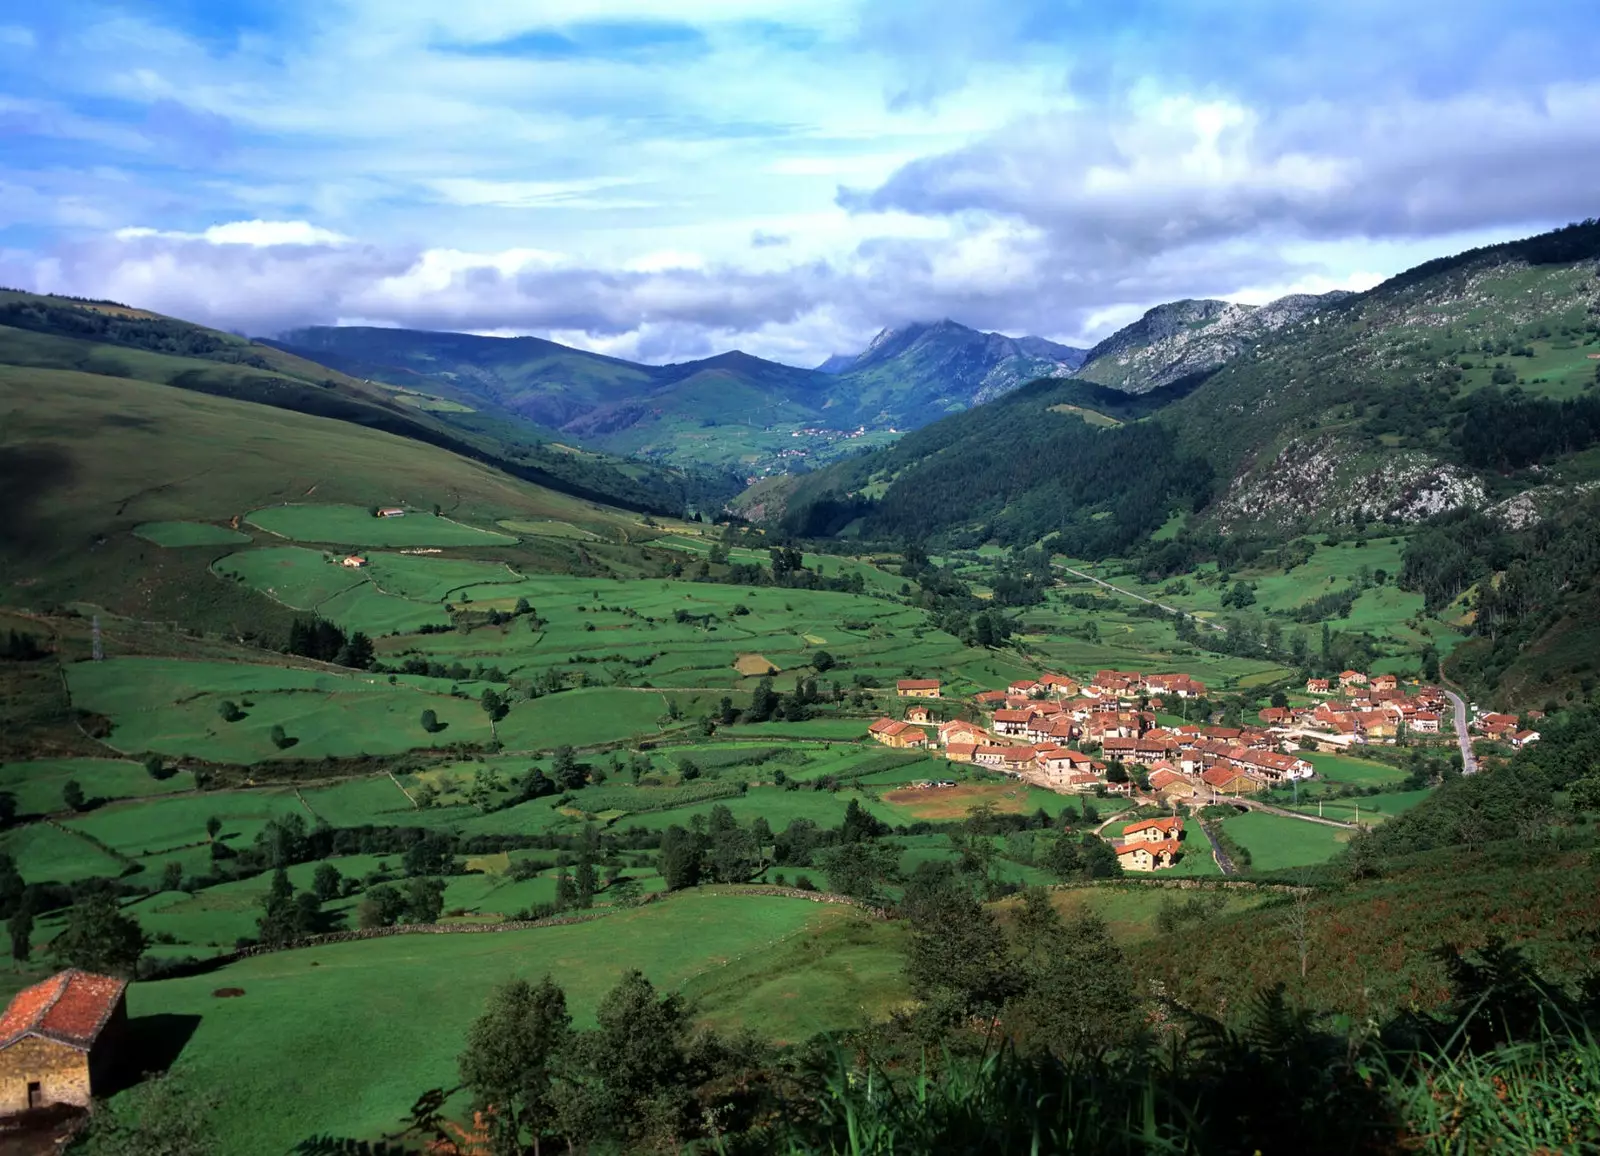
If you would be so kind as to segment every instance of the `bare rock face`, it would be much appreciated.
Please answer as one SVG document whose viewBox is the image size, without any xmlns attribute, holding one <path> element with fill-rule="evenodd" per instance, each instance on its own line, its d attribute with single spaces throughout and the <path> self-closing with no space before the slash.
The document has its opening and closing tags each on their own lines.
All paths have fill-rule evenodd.
<svg viewBox="0 0 1600 1156">
<path fill-rule="evenodd" d="M 1160 305 L 1091 349 L 1074 377 L 1139 394 L 1200 374 L 1211 372 L 1247 351 L 1262 336 L 1307 317 L 1351 295 L 1340 291 L 1320 295 L 1300 294 L 1286 296 L 1259 307 L 1208 299 L 1191 299 Z"/>
<path fill-rule="evenodd" d="M 1269 465 L 1238 476 L 1218 504 L 1219 524 L 1225 529 L 1264 525 L 1286 530 L 1298 525 L 1352 522 L 1357 520 L 1414 523 L 1453 509 L 1484 507 L 1488 496 L 1481 482 L 1463 469 L 1420 452 L 1408 451 L 1377 457 L 1334 436 L 1295 440 L 1283 447 Z"/>
</svg>

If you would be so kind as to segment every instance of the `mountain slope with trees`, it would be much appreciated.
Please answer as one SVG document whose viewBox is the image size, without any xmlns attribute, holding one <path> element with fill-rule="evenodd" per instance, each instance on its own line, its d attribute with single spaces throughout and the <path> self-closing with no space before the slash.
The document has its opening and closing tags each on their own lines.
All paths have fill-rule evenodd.
<svg viewBox="0 0 1600 1156">
<path fill-rule="evenodd" d="M 1110 388 L 1081 381 L 1036 383 L 974 412 L 945 419 L 894 446 L 800 480 L 783 496 L 764 495 L 769 517 L 782 508 L 792 528 L 826 525 L 849 503 L 863 533 L 887 536 L 983 533 L 1001 543 L 1027 544 L 1087 518 L 1122 526 L 1092 536 L 1116 550 L 1178 512 L 1199 527 L 1280 535 L 1357 521 L 1417 522 L 1452 508 L 1482 508 L 1536 486 L 1571 486 L 1600 478 L 1600 463 L 1590 451 L 1600 437 L 1595 388 L 1600 379 L 1600 224 L 1590 223 L 1429 263 L 1358 295 L 1339 299 L 1281 324 L 1212 374 L 1191 374 L 1147 394 L 1137 410 L 1115 399 Z M 952 501 L 941 479 L 960 476 L 977 504 Z M 806 510 L 830 503 L 830 515 L 814 519 Z M 1130 486 L 1127 479 L 1149 472 L 1150 481 Z"/>
<path fill-rule="evenodd" d="M 831 358 L 818 370 L 794 368 L 735 351 L 700 360 L 659 366 L 633 363 L 530 337 L 503 338 L 365 327 L 315 327 L 291 331 L 266 344 L 321 360 L 359 378 L 428 391 L 466 405 L 503 411 L 612 452 L 643 455 L 682 465 L 713 464 L 722 468 L 754 454 L 775 457 L 785 468 L 825 461 L 856 448 L 843 434 L 861 428 L 883 432 L 919 427 L 945 414 L 972 407 L 1040 376 L 1067 376 L 1081 361 L 1083 351 L 1039 339 L 981 333 L 947 320 L 884 331 L 859 356 Z M 802 435 L 799 443 L 756 438 L 751 430 Z M 841 436 L 819 441 L 812 432 L 820 428 Z"/>
</svg>

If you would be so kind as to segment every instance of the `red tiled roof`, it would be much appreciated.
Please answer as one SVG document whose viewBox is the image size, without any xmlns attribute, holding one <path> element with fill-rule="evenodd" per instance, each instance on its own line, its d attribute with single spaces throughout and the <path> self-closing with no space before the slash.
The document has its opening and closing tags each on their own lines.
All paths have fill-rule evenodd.
<svg viewBox="0 0 1600 1156">
<path fill-rule="evenodd" d="M 85 972 L 74 968 L 66 970 L 19 993 L 0 1017 L 0 1050 L 28 1035 L 38 1035 L 84 1051 L 91 1047 L 110 1017 L 127 985 L 126 980 Z"/>
<path fill-rule="evenodd" d="M 1134 832 L 1154 827 L 1160 830 L 1169 832 L 1176 831 L 1181 832 L 1183 828 L 1183 819 L 1173 817 L 1161 817 L 1159 818 L 1150 818 L 1133 822 L 1124 826 L 1123 832 L 1125 836 Z"/>
<path fill-rule="evenodd" d="M 1002 709 L 994 712 L 994 722 L 1009 722 L 1026 723 L 1030 716 L 1030 712 L 1023 710 L 1016 710 Z"/>
<path fill-rule="evenodd" d="M 942 681 L 926 679 L 919 680 L 915 679 L 897 680 L 897 689 L 939 689 Z"/>
</svg>

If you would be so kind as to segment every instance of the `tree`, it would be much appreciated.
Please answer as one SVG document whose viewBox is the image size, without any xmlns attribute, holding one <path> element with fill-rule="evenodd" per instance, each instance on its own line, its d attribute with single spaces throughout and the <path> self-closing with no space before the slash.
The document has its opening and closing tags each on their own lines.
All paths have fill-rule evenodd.
<svg viewBox="0 0 1600 1156">
<path fill-rule="evenodd" d="M 758 680 L 756 688 L 752 691 L 751 704 L 745 715 L 750 722 L 764 722 L 771 719 L 778 705 L 779 697 L 773 688 L 772 681 L 768 676 Z"/>
<path fill-rule="evenodd" d="M 236 703 L 231 700 L 222 700 L 218 705 L 218 715 L 226 722 L 232 723 L 244 717 Z"/>
<path fill-rule="evenodd" d="M 162 869 L 161 890 L 166 891 L 175 891 L 180 889 L 183 877 L 183 864 L 174 860 L 166 863 Z"/>
<path fill-rule="evenodd" d="M 262 912 L 257 921 L 257 937 L 263 945 L 270 947 L 283 947 L 300 938 L 303 933 L 301 925 L 301 913 L 295 902 L 295 890 L 282 866 L 275 869 L 268 891 L 262 901 Z"/>
<path fill-rule="evenodd" d="M 137 920 L 120 912 L 115 898 L 109 891 L 99 890 L 90 894 L 71 908 L 64 928 L 50 944 L 50 952 L 63 964 L 94 972 L 132 976 L 147 945 L 147 940 Z"/>
<path fill-rule="evenodd" d="M 555 883 L 555 906 L 558 911 L 564 911 L 570 909 L 574 904 L 576 896 L 570 870 L 563 862 L 558 868 Z"/>
<path fill-rule="evenodd" d="M 297 740 L 289 737 L 281 725 L 274 724 L 269 733 L 269 737 L 274 746 L 281 750 L 292 746 Z"/>
<path fill-rule="evenodd" d="M 928 875 L 928 884 L 907 895 L 912 930 L 904 967 L 912 990 L 936 1024 L 953 1024 L 974 1016 L 990 1018 L 996 1015 L 1010 993 L 1010 974 L 1003 937 L 993 917 L 955 877 L 953 870 Z"/>
<path fill-rule="evenodd" d="M 700 881 L 705 851 L 705 838 L 699 833 L 674 824 L 667 827 L 662 836 L 658 861 L 659 869 L 669 891 L 697 886 Z"/>
<path fill-rule="evenodd" d="M 826 875 L 831 890 L 872 903 L 883 903 L 883 885 L 898 877 L 898 848 L 890 843 L 871 840 L 841 844 L 819 856 L 819 865 Z"/>
<path fill-rule="evenodd" d="M 552 760 L 552 776 L 561 787 L 568 790 L 575 790 L 581 788 L 587 780 L 586 769 L 577 761 L 573 748 L 567 744 L 555 749 Z"/>
<path fill-rule="evenodd" d="M 14 822 L 18 809 L 18 804 L 15 794 L 11 792 L 0 792 L 0 828 L 8 827 Z"/>
<path fill-rule="evenodd" d="M 406 911 L 406 900 L 396 888 L 387 884 L 381 884 L 368 890 L 357 908 L 358 926 L 364 929 L 390 926 L 398 922 Z"/>
<path fill-rule="evenodd" d="M 499 721 L 507 712 L 505 703 L 500 694 L 492 688 L 485 688 L 480 699 L 480 706 L 492 723 Z"/>
<path fill-rule="evenodd" d="M 590 1120 L 601 1130 L 642 1142 L 645 1132 L 676 1133 L 692 1103 L 683 1078 L 688 1062 L 689 1015 L 682 996 L 673 992 L 659 998 L 651 982 L 638 970 L 629 970 L 605 996 L 596 1011 L 597 1029 L 580 1037 L 576 1050 L 586 1092 L 573 1106 L 575 1118 Z"/>
<path fill-rule="evenodd" d="M 164 761 L 159 754 L 152 753 L 146 756 L 142 763 L 147 773 L 152 779 L 160 781 L 170 777 Z"/>
<path fill-rule="evenodd" d="M 312 890 L 319 900 L 326 903 L 339 897 L 342 887 L 342 876 L 337 867 L 330 863 L 324 862 L 318 865 L 313 875 Z"/>
<path fill-rule="evenodd" d="M 462 1083 L 471 1092 L 475 1109 L 489 1113 L 492 1151 L 498 1156 L 517 1156 L 529 1138 L 538 1154 L 541 1137 L 550 1130 L 556 1114 L 551 1090 L 557 1063 L 572 1039 L 571 1019 L 563 991 L 547 974 L 536 986 L 524 980 L 511 980 L 491 993 L 482 1015 L 468 1028 L 466 1047 L 457 1061 Z"/>
<path fill-rule="evenodd" d="M 454 867 L 454 841 L 451 836 L 438 832 L 431 832 L 407 850 L 402 860 L 406 876 L 438 876 L 451 873 Z"/>
<path fill-rule="evenodd" d="M 1064 925 L 1044 890 L 1032 888 L 1025 892 L 1010 945 L 1011 971 L 1017 978 L 1017 988 L 1003 1010 L 1006 1027 L 1024 1053 L 1049 1053 L 1061 1059 L 1094 1054 L 1129 1039 L 1137 1025 L 1137 1007 L 1125 981 L 1126 961 L 1103 922 L 1091 911 Z"/>
<path fill-rule="evenodd" d="M 219 817 L 212 816 L 207 819 L 205 827 L 209 841 L 215 841 L 222 829 L 223 824 Z"/>
<path fill-rule="evenodd" d="M 74 811 L 81 811 L 85 808 L 87 800 L 81 785 L 75 780 L 68 780 L 64 785 L 62 791 L 62 798 L 65 806 Z"/>
<path fill-rule="evenodd" d="M 828 650 L 818 650 L 813 656 L 811 664 L 813 669 L 820 674 L 832 669 L 837 665 L 835 657 Z"/>
<path fill-rule="evenodd" d="M 24 902 L 17 909 L 8 922 L 8 929 L 11 940 L 11 948 L 13 959 L 19 963 L 27 963 L 31 957 L 31 935 L 33 927 L 33 916 L 28 902 Z"/>
<path fill-rule="evenodd" d="M 406 918 L 409 923 L 424 924 L 437 923 L 443 912 L 445 887 L 443 879 L 426 877 L 416 877 L 409 880 L 405 891 Z"/>
<path fill-rule="evenodd" d="M 436 713 L 433 709 L 426 709 L 421 712 L 420 719 L 420 724 L 426 733 L 432 734 L 436 733 L 442 728 L 438 720 Z"/>
<path fill-rule="evenodd" d="M 9 917 L 24 902 L 26 895 L 26 885 L 13 857 L 8 852 L 0 851 L 0 918 Z"/>
</svg>

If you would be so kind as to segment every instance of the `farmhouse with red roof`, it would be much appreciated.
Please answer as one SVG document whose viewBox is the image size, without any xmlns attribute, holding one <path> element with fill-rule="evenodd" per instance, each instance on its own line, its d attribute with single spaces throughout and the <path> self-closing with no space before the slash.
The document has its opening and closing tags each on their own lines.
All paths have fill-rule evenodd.
<svg viewBox="0 0 1600 1156">
<path fill-rule="evenodd" d="M 125 980 L 69 969 L 19 992 L 0 1017 L 0 1115 L 10 1115 L 57 1103 L 89 1107 L 92 1097 L 103 1094 L 114 1053 L 126 1023 Z"/>
</svg>

